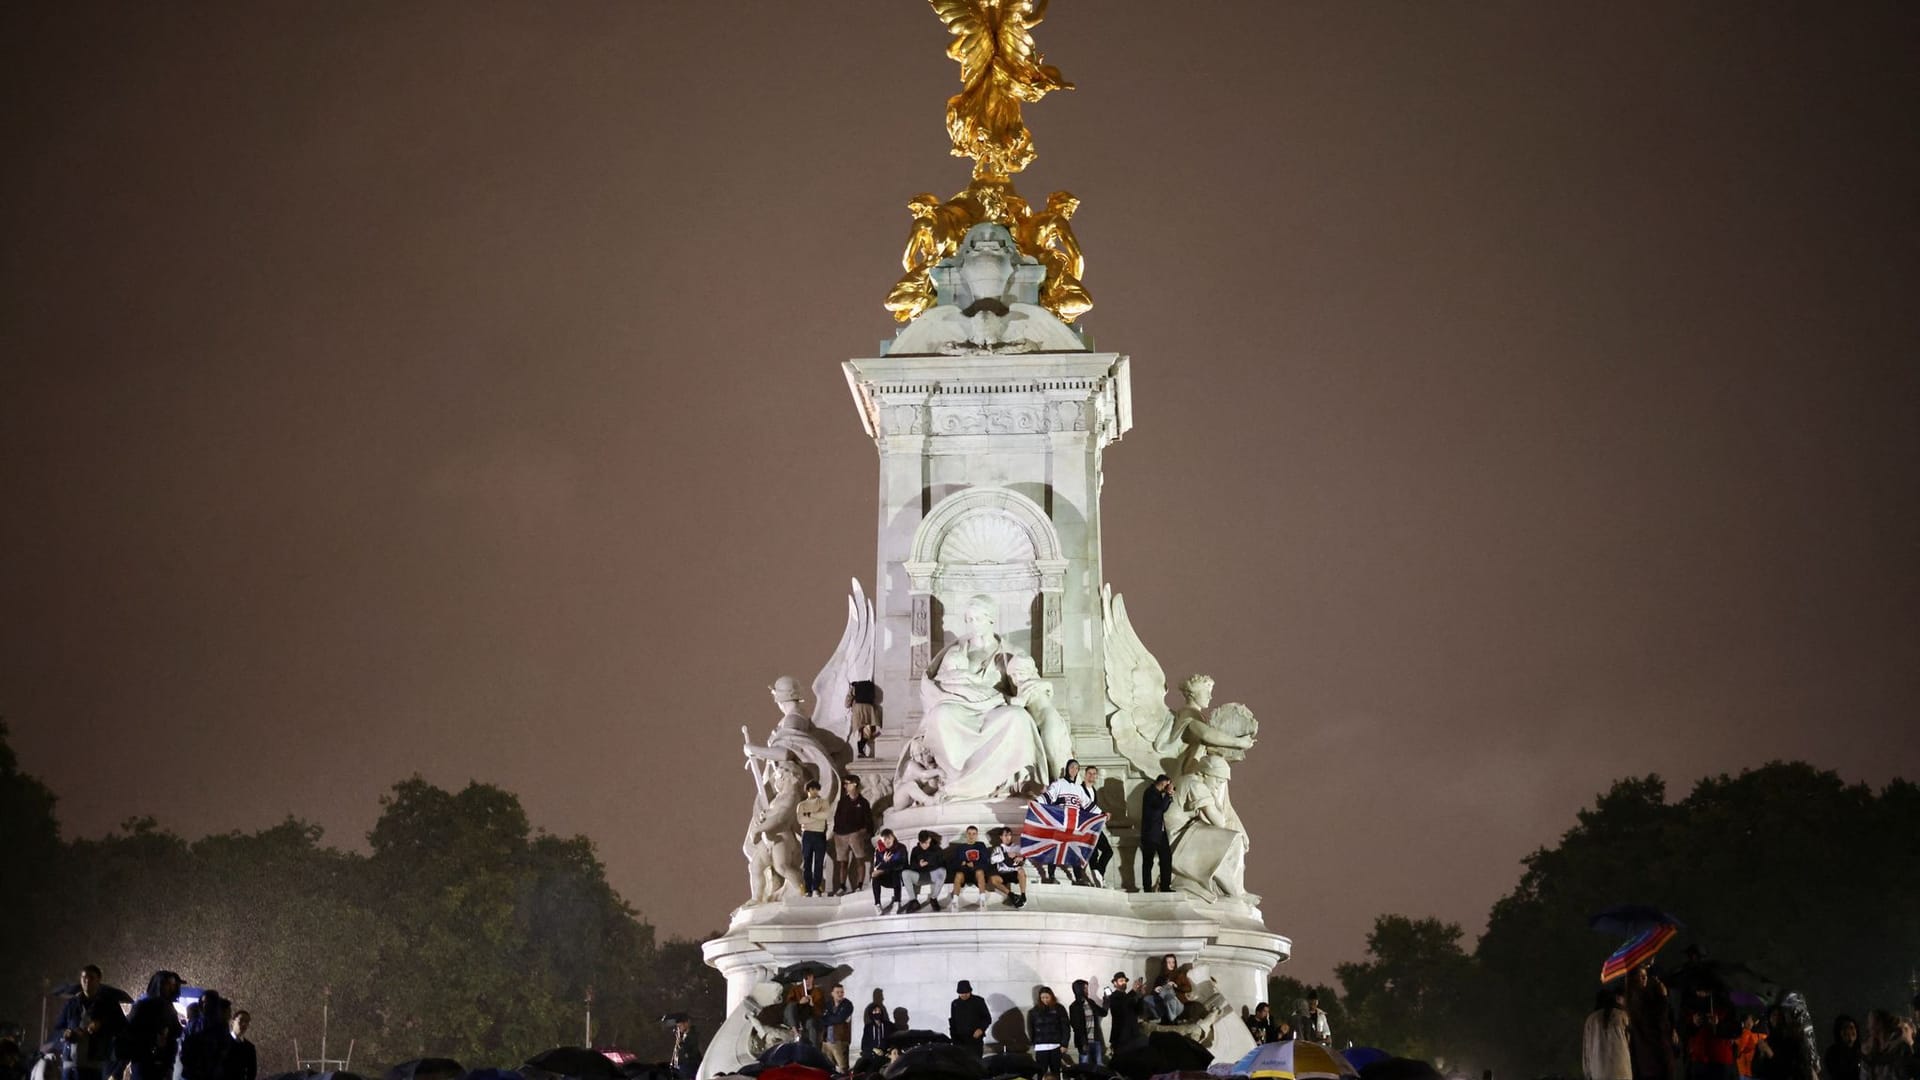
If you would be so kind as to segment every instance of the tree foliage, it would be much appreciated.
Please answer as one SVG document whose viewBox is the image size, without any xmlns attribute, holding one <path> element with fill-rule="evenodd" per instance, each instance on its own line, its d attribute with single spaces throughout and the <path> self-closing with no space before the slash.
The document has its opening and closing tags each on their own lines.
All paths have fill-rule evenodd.
<svg viewBox="0 0 1920 1080">
<path fill-rule="evenodd" d="M 1382 915 L 1367 938 L 1367 960 L 1337 965 L 1347 1017 L 1347 1037 L 1360 1044 L 1390 1048 L 1398 1055 L 1422 1058 L 1449 1057 L 1456 1052 L 1459 1019 L 1470 1005 L 1465 996 L 1472 976 L 1472 961 L 1461 945 L 1463 931 L 1459 925 L 1428 918 L 1416 920 L 1400 915 Z"/>
<path fill-rule="evenodd" d="M 549 1046 L 582 1043 L 590 990 L 595 1042 L 662 1059 L 668 1047 L 660 1013 L 685 1008 L 711 1032 L 721 1018 L 725 991 L 692 942 L 661 942 L 609 885 L 590 841 L 538 833 L 514 795 L 483 783 L 449 792 L 416 777 L 394 785 L 363 855 L 325 847 L 319 827 L 292 819 L 259 832 L 221 834 L 190 842 L 141 818 L 106 837 L 61 844 L 52 821 L 52 795 L 16 771 L 0 737 L 0 836 L 40 845 L 37 877 L 59 903 L 25 906 L 26 890 L 2 890 L 11 937 L 30 946 L 1 976 L 7 1012 L 32 1029 L 44 981 L 69 982 L 83 963 L 100 963 L 111 981 L 137 993 L 156 968 L 178 969 L 191 983 L 220 989 L 254 1014 L 254 1037 L 269 1072 L 291 1065 L 295 1039 L 303 1056 L 317 1056 L 323 1002 L 330 1010 L 330 1051 L 337 1055 L 354 1039 L 356 1072 L 418 1056 L 450 1056 L 473 1065 L 514 1064 Z"/>
</svg>

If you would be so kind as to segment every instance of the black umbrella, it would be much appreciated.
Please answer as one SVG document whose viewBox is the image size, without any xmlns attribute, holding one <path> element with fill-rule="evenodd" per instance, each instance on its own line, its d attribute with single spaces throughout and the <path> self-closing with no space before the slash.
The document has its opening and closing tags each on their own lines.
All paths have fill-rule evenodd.
<svg viewBox="0 0 1920 1080">
<path fill-rule="evenodd" d="M 1589 925 L 1594 931 L 1624 938 L 1631 938 L 1657 926 L 1666 925 L 1683 926 L 1678 919 L 1658 908 L 1646 905 L 1636 905 L 1628 904 L 1609 907 L 1588 917 Z"/>
<path fill-rule="evenodd" d="M 1421 1060 L 1395 1057 L 1377 1061 L 1360 1070 L 1361 1080 L 1444 1080 L 1443 1076 L 1432 1064 Z"/>
<path fill-rule="evenodd" d="M 784 984 L 800 983 L 806 975 L 811 974 L 817 979 L 833 974 L 837 969 L 832 965 L 820 961 L 810 960 L 787 965 L 774 974 L 773 980 Z"/>
<path fill-rule="evenodd" d="M 1114 1070 L 1102 1065 L 1088 1065 L 1075 1063 L 1065 1065 L 1063 1071 L 1066 1075 L 1084 1080 L 1111 1080 L 1119 1075 Z"/>
<path fill-rule="evenodd" d="M 438 1080 L 461 1077 L 467 1072 L 461 1064 L 454 1060 L 441 1058 L 422 1058 L 401 1063 L 390 1068 L 386 1075 L 386 1080 Z"/>
<path fill-rule="evenodd" d="M 985 1072 L 979 1059 L 970 1048 L 950 1044 L 930 1043 L 916 1046 L 906 1051 L 882 1073 L 885 1080 L 984 1080 Z"/>
<path fill-rule="evenodd" d="M 1115 1070 L 1130 1080 L 1145 1080 L 1160 1073 L 1204 1070 L 1213 1060 L 1212 1052 L 1196 1041 L 1184 1035 L 1169 1031 L 1153 1031 L 1145 1041 L 1115 1055 L 1112 1065 Z"/>
<path fill-rule="evenodd" d="M 923 1029 L 909 1029 L 894 1034 L 888 1038 L 885 1044 L 888 1049 L 899 1050 L 908 1050 L 918 1046 L 947 1044 L 951 1042 L 950 1037 L 944 1033 Z"/>
<path fill-rule="evenodd" d="M 611 1080 L 618 1075 L 618 1070 L 612 1061 L 598 1052 L 578 1046 L 563 1046 L 544 1051 L 526 1060 L 525 1067 L 580 1080 Z"/>
<path fill-rule="evenodd" d="M 1010 1052 L 1003 1052 L 985 1056 L 981 1062 L 983 1069 L 989 1077 L 1011 1076 L 1026 1076 L 1030 1077 L 1039 1075 L 1037 1062 L 1029 1054 Z"/>
<path fill-rule="evenodd" d="M 835 1071 L 833 1063 L 818 1047 L 803 1042 L 796 1041 L 777 1044 L 760 1055 L 759 1061 L 770 1068 L 785 1065 L 798 1065 L 826 1070 L 829 1074 Z"/>
<path fill-rule="evenodd" d="M 660 1023 L 665 1024 L 673 1024 L 690 1019 L 689 1014 L 682 1011 L 676 1011 L 663 1014 L 660 1018 Z"/>
</svg>

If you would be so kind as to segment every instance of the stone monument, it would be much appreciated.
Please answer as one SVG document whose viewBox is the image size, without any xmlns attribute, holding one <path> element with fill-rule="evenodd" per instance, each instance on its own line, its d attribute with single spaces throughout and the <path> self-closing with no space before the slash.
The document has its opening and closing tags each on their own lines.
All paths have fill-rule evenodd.
<svg viewBox="0 0 1920 1080">
<path fill-rule="evenodd" d="M 964 88 L 947 105 L 954 154 L 975 159 L 971 185 L 948 200 L 916 195 L 901 277 L 883 305 L 903 324 L 879 356 L 842 365 L 860 422 L 879 452 L 877 557 L 873 597 L 853 582 L 842 639 L 805 698 L 790 676 L 770 686 L 780 719 L 762 745 L 743 729 L 754 797 L 744 845 L 751 888 L 725 934 L 704 944 L 705 959 L 727 978 L 729 1017 L 708 1045 L 702 1076 L 728 1072 L 794 1030 L 781 1022 L 779 972 L 799 964 L 821 964 L 846 985 L 858 1016 L 876 994 L 911 1027 L 944 1031 L 957 980 L 968 979 L 995 1017 L 987 1042 L 1024 1050 L 1025 1014 L 1043 984 L 1065 998 L 1075 979 L 1102 989 L 1117 970 L 1139 980 L 1167 953 L 1189 965 L 1180 1013 L 1160 1020 L 1230 1059 L 1253 1045 L 1237 1014 L 1265 998 L 1267 976 L 1290 952 L 1289 940 L 1268 930 L 1243 877 L 1251 840 L 1228 795 L 1233 768 L 1254 749 L 1259 724 L 1243 704 L 1212 705 L 1213 679 L 1198 674 L 1181 683 L 1182 706 L 1169 708 L 1166 675 L 1132 627 L 1123 598 L 1103 582 L 1100 495 L 1104 453 L 1133 423 L 1128 358 L 1098 351 L 1076 321 L 1092 306 L 1070 221 L 1079 200 L 1058 191 L 1036 212 L 1015 192 L 1011 177 L 1034 157 L 1019 105 L 1071 87 L 1032 45 L 1045 0 L 929 0 L 951 34 Z M 1018 909 L 963 892 L 937 911 L 877 911 L 871 892 L 803 896 L 795 807 L 806 778 L 835 798 L 845 777 L 861 779 L 878 822 L 910 847 L 924 830 L 951 844 L 968 827 L 1019 826 L 1029 803 L 1070 758 L 1099 767 L 1115 859 L 1099 885 L 1029 883 L 1029 902 Z M 1173 781 L 1165 819 L 1172 844 L 1173 888 L 1141 891 L 1138 844 L 1144 795 L 1162 773 Z M 850 752 L 855 699 L 879 714 L 872 758 Z"/>
</svg>

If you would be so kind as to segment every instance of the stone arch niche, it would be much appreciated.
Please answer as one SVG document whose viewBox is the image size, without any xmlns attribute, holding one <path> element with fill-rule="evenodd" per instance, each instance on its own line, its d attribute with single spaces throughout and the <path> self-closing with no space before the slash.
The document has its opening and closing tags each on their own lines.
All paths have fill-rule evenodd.
<svg viewBox="0 0 1920 1080">
<path fill-rule="evenodd" d="M 962 489 L 939 502 L 917 527 L 906 562 L 912 608 L 912 680 L 923 676 L 933 652 L 946 636 L 943 621 L 971 596 L 982 594 L 993 597 L 999 604 L 999 629 L 1004 637 L 1029 651 L 1044 676 L 1057 676 L 1062 672 L 1062 650 L 1058 632 L 1067 562 L 1057 532 L 1041 507 L 1021 493 L 995 485 Z"/>
</svg>

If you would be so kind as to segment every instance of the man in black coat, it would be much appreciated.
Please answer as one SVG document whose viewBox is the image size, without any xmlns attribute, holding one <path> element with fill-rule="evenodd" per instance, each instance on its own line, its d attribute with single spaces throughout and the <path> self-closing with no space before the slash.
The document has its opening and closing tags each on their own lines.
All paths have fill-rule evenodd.
<svg viewBox="0 0 1920 1080">
<path fill-rule="evenodd" d="M 1172 854 L 1171 839 L 1166 826 L 1166 814 L 1173 801 L 1171 777 L 1160 773 L 1144 794 L 1139 844 L 1142 860 L 1141 891 L 1155 891 L 1154 868 L 1158 863 L 1160 882 L 1158 892 L 1172 892 Z"/>
<path fill-rule="evenodd" d="M 127 1062 L 130 1070 L 129 1080 L 172 1080 L 182 1031 L 174 1006 L 180 994 L 182 979 L 173 971 L 162 970 L 156 972 L 150 981 L 146 993 L 136 1002 L 120 1039 L 121 1045 L 116 1056 Z"/>
<path fill-rule="evenodd" d="M 1089 996 L 1089 981 L 1076 979 L 1072 985 L 1073 1000 L 1068 1010 L 1073 1041 L 1081 1065 L 1104 1066 L 1104 1042 L 1099 1020 L 1107 1015 L 1107 1010 Z"/>
<path fill-rule="evenodd" d="M 90 964 L 82 969 L 78 991 L 67 1000 L 54 1025 L 62 1057 L 61 1080 L 99 1080 L 115 1071 L 114 1044 L 125 1024 L 125 1016 L 111 991 L 103 991 L 101 970 Z"/>
<path fill-rule="evenodd" d="M 1127 975 L 1123 972 L 1116 972 L 1106 993 L 1104 1002 L 1110 1021 L 1110 1034 L 1109 1047 L 1116 1054 L 1141 1038 L 1139 1018 L 1142 1005 L 1138 992 L 1130 989 Z"/>
<path fill-rule="evenodd" d="M 953 1043 L 978 1055 L 983 1051 L 984 1035 L 991 1026 L 992 1018 L 986 1001 L 973 995 L 970 980 L 958 980 L 956 991 L 958 995 L 951 1004 L 949 1034 Z"/>
</svg>

